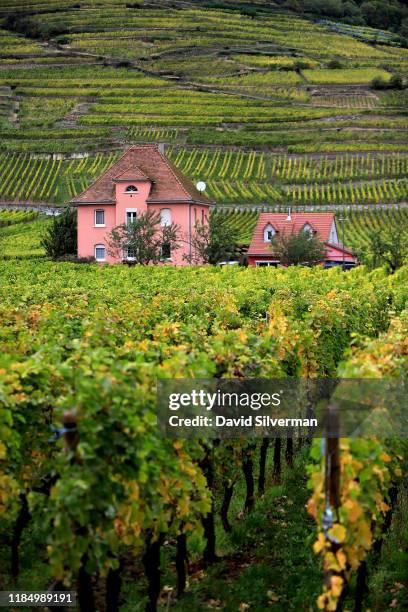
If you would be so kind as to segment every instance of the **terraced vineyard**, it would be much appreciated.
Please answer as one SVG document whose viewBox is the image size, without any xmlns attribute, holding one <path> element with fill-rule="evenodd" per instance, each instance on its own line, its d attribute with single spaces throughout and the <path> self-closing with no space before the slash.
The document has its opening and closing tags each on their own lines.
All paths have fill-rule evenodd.
<svg viewBox="0 0 408 612">
<path fill-rule="evenodd" d="M 407 184 L 408 156 L 399 153 L 386 155 L 344 155 L 319 157 L 276 155 L 266 153 L 200 148 L 190 149 L 170 147 L 166 153 L 181 171 L 194 180 L 205 178 L 208 184 L 208 193 L 218 204 L 263 205 L 273 206 L 280 205 L 302 206 L 315 205 L 326 206 L 398 203 L 407 199 Z M 0 189 L 0 197 L 6 200 L 19 202 L 30 201 L 39 201 L 62 204 L 82 191 L 117 159 L 119 152 L 81 158 L 59 159 L 43 156 L 38 158 L 29 155 L 9 154 L 0 154 L 0 169 L 3 179 Z"/>
<path fill-rule="evenodd" d="M 4 210 L 0 209 L 0 227 L 5 227 L 16 224 L 21 223 L 30 222 L 38 217 L 38 213 L 34 211 L 14 210 Z"/>
</svg>

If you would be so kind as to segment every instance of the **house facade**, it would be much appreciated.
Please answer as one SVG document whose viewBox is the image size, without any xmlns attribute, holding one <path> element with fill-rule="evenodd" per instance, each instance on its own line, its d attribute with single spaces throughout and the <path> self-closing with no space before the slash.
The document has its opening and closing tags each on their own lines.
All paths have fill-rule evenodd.
<svg viewBox="0 0 408 612">
<path fill-rule="evenodd" d="M 171 253 L 163 246 L 163 261 L 176 265 L 189 265 L 186 259 L 191 253 L 191 240 L 196 222 L 207 223 L 211 201 L 196 189 L 194 185 L 176 169 L 160 150 L 159 145 L 133 145 L 86 190 L 69 202 L 78 208 L 78 257 L 95 257 L 96 261 L 103 263 L 117 263 L 128 260 L 132 261 L 131 253 L 123 253 L 121 257 L 115 257 L 108 253 L 108 235 L 116 226 L 131 222 L 148 210 L 156 211 L 160 216 L 161 225 L 177 224 L 179 228 L 180 246 Z"/>
<path fill-rule="evenodd" d="M 261 213 L 258 220 L 247 254 L 249 266 L 277 266 L 280 262 L 273 253 L 271 244 L 274 236 L 296 234 L 302 231 L 309 232 L 325 244 L 325 259 L 322 263 L 325 268 L 344 264 L 347 268 L 356 265 L 357 259 L 350 250 L 346 248 L 339 242 L 338 230 L 334 213 Z"/>
</svg>

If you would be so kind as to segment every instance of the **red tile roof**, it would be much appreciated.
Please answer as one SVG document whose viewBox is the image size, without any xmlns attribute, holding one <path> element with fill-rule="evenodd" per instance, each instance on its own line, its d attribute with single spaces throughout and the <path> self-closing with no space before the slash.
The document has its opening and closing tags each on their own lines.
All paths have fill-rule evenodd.
<svg viewBox="0 0 408 612">
<path fill-rule="evenodd" d="M 138 168 L 134 167 L 129 167 L 119 174 L 112 180 L 117 181 L 149 181 L 151 182 L 149 178 Z"/>
<path fill-rule="evenodd" d="M 316 232 L 318 238 L 325 243 L 329 241 L 330 233 L 335 216 L 333 213 L 291 213 L 291 221 L 287 221 L 288 213 L 261 213 L 258 220 L 247 255 L 272 255 L 270 244 L 269 242 L 264 242 L 264 229 L 269 223 L 279 233 L 284 234 L 298 233 L 308 223 Z"/>
<path fill-rule="evenodd" d="M 212 202 L 195 188 L 194 184 L 185 177 L 159 150 L 158 145 L 135 145 L 129 148 L 120 159 L 116 162 L 106 171 L 88 188 L 69 202 L 78 205 L 92 203 L 115 203 L 115 179 L 122 180 L 126 178 L 133 181 L 139 176 L 139 180 L 150 180 L 152 185 L 147 202 L 153 203 L 158 202 L 195 202 L 210 205 Z"/>
</svg>

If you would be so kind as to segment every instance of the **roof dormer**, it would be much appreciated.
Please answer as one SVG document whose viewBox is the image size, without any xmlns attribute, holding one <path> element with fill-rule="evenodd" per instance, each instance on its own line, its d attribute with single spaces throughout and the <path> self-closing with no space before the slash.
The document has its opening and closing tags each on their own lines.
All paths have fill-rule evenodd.
<svg viewBox="0 0 408 612">
<path fill-rule="evenodd" d="M 277 232 L 273 226 L 273 225 L 269 223 L 265 226 L 263 234 L 264 238 L 264 242 L 271 242 L 273 237 L 275 236 Z"/>
<path fill-rule="evenodd" d="M 313 235 L 317 232 L 316 231 L 308 222 L 304 224 L 301 230 L 303 232 L 307 233 L 311 236 L 315 236 Z"/>
</svg>

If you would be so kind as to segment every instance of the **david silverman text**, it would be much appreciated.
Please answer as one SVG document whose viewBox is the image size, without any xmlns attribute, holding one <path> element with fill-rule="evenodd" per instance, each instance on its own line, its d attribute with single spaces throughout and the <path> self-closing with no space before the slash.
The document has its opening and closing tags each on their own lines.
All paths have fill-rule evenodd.
<svg viewBox="0 0 408 612">
<path fill-rule="evenodd" d="M 249 427 L 257 426 L 268 427 L 318 427 L 318 423 L 317 419 L 287 418 L 273 418 L 268 415 L 246 416 L 242 416 L 235 418 L 229 418 L 219 415 L 214 417 L 202 416 L 197 416 L 192 418 L 180 417 L 176 415 L 171 415 L 168 421 L 170 426 L 175 427 Z"/>
</svg>

